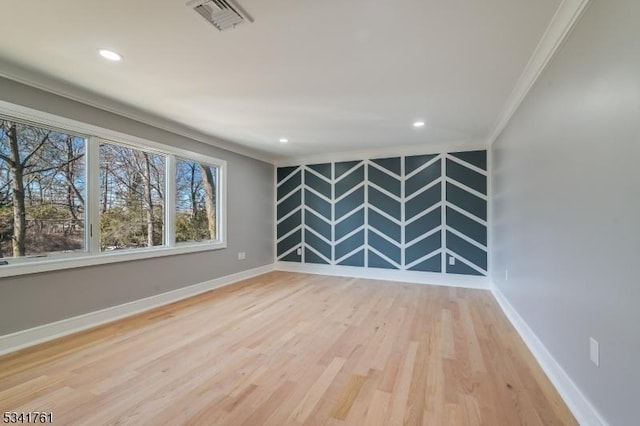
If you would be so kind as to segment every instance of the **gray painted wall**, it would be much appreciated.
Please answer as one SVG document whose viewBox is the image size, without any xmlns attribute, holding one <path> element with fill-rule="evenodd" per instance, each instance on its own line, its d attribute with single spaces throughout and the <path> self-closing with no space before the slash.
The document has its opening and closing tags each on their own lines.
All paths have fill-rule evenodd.
<svg viewBox="0 0 640 426">
<path fill-rule="evenodd" d="M 88 267 L 0 279 L 0 335 L 6 334 L 120 304 L 249 269 L 273 263 L 274 189 L 273 165 L 220 149 L 61 97 L 5 79 L 0 78 L 0 99 L 17 104 L 102 127 L 219 158 L 228 161 L 227 249 Z M 237 261 L 237 251 L 246 251 L 246 261 Z"/>
<path fill-rule="evenodd" d="M 640 258 L 640 56 L 640 3 L 636 0 L 595 0 L 534 88 L 492 150 L 494 202 L 493 219 L 493 280 L 567 373 L 611 425 L 638 425 L 638 384 L 640 380 L 640 281 L 637 269 Z M 589 361 L 589 337 L 600 341 L 600 369 Z M 510 271 L 506 282 L 505 269 Z"/>
</svg>

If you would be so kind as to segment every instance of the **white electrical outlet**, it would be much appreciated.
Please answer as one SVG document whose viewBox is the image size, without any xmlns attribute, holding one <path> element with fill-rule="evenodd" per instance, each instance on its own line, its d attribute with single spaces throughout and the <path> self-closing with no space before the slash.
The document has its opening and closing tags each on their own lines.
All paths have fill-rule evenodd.
<svg viewBox="0 0 640 426">
<path fill-rule="evenodd" d="M 455 261 L 456 261 L 455 257 L 451 256 L 449 258 L 449 265 L 455 265 Z"/>
<path fill-rule="evenodd" d="M 238 260 L 245 260 L 246 258 L 246 253 L 244 252 L 239 252 L 238 255 Z"/>
<path fill-rule="evenodd" d="M 593 363 L 598 367 L 599 367 L 599 342 L 594 339 L 595 338 L 590 338 L 590 358 Z"/>
<path fill-rule="evenodd" d="M 298 254 L 296 255 L 302 255 L 302 248 L 298 248 L 296 253 Z"/>
<path fill-rule="evenodd" d="M 505 269 L 505 281 L 508 281 L 508 269 Z"/>
</svg>

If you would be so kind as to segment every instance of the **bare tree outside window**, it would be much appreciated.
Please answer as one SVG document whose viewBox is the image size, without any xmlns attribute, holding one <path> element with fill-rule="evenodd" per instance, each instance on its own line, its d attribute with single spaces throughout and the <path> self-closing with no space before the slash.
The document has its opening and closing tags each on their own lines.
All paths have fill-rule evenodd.
<svg viewBox="0 0 640 426">
<path fill-rule="evenodd" d="M 85 150 L 86 140 L 82 137 L 55 130 L 39 127 L 0 118 L 0 257 L 22 257 L 84 250 L 85 204 Z"/>
<path fill-rule="evenodd" d="M 224 163 L 218 164 L 216 159 L 200 156 L 200 161 L 177 157 L 172 151 L 152 144 L 107 141 L 101 136 L 79 135 L 85 132 L 83 125 L 70 124 L 70 131 L 0 116 L 0 267 L 8 265 L 6 270 L 16 271 L 38 262 L 37 258 L 53 256 L 66 261 L 86 256 L 90 258 L 105 252 L 155 247 L 170 250 L 177 244 L 198 243 L 216 248 L 223 242 L 218 224 L 221 218 L 219 199 L 220 174 Z M 175 162 L 175 171 L 167 167 L 168 161 Z M 87 182 L 95 182 L 95 191 L 90 193 L 90 187 Z M 169 204 L 176 214 L 167 215 Z M 166 234 L 170 228 L 174 235 Z"/>
<path fill-rule="evenodd" d="M 177 159 L 176 164 L 176 242 L 196 242 L 217 239 L 216 218 L 216 191 L 218 175 L 218 171 L 216 167 L 187 160 Z"/>
<path fill-rule="evenodd" d="M 100 242 L 101 250 L 128 249 L 164 245 L 165 173 L 166 160 L 164 156 L 119 145 L 102 143 L 100 147 L 100 206 L 101 210 L 100 225 L 101 235 Z"/>
</svg>

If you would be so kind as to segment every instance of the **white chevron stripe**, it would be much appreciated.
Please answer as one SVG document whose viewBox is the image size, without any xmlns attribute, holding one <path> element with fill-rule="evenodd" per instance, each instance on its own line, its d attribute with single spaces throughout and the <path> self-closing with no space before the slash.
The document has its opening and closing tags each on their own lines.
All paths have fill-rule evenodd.
<svg viewBox="0 0 640 426">
<path fill-rule="evenodd" d="M 392 244 L 398 248 L 402 248 L 402 244 L 401 243 L 396 241 L 392 238 L 383 233 L 370 225 L 369 225 L 368 229 L 369 231 L 374 233 L 385 240 Z"/>
<path fill-rule="evenodd" d="M 424 210 L 417 214 L 411 218 L 405 221 L 405 226 L 406 226 L 410 224 L 432 212 L 438 208 L 443 206 L 443 202 L 439 202 Z"/>
<path fill-rule="evenodd" d="M 335 185 L 334 181 L 335 175 L 335 164 L 333 161 L 331 164 L 331 175 L 332 179 L 331 186 L 331 197 L 332 201 L 331 208 L 331 219 L 332 223 L 331 230 L 331 242 L 332 240 L 331 249 L 331 264 L 335 266 L 335 242 L 335 232 L 336 228 L 335 226 L 336 218 L 335 209 L 336 211 L 335 204 Z"/>
<path fill-rule="evenodd" d="M 295 246 L 291 248 L 282 254 L 278 256 L 278 259 L 281 259 L 285 257 L 286 256 L 299 248 L 299 245 L 295 245 Z"/>
<path fill-rule="evenodd" d="M 364 249 L 364 247 L 363 246 L 359 246 L 359 247 L 344 255 L 335 261 L 336 265 L 337 264 L 341 262 L 360 251 Z"/>
<path fill-rule="evenodd" d="M 304 167 L 305 172 L 307 171 L 326 182 L 326 183 L 331 184 L 332 182 L 332 180 L 331 179 L 326 177 L 318 172 L 307 166 Z"/>
<path fill-rule="evenodd" d="M 436 157 L 430 160 L 426 163 L 419 167 L 415 170 L 405 176 L 405 181 L 409 179 L 423 170 L 438 162 L 442 160 L 442 155 L 437 155 Z"/>
<path fill-rule="evenodd" d="M 300 169 L 300 166 L 299 166 L 286 177 L 281 181 L 277 183 L 277 187 L 278 187 L 285 183 L 289 180 L 293 178 L 293 176 L 297 174 L 297 173 Z"/>
<path fill-rule="evenodd" d="M 476 166 L 465 161 L 455 157 L 447 153 L 446 158 L 462 166 L 470 169 L 485 176 L 489 174 L 484 170 Z"/>
<path fill-rule="evenodd" d="M 406 265 L 405 264 L 405 269 L 409 269 L 418 264 L 423 262 L 437 255 L 442 253 L 444 251 L 440 248 L 437 249 L 417 259 Z"/>
<path fill-rule="evenodd" d="M 455 205 L 450 202 L 445 202 L 445 206 L 450 208 L 463 215 L 487 227 L 488 225 L 487 221 L 486 221 L 459 207 Z"/>
<path fill-rule="evenodd" d="M 294 214 L 302 209 L 302 206 L 298 206 L 293 210 L 289 212 L 277 220 L 276 224 L 279 224 L 290 217 Z"/>
<path fill-rule="evenodd" d="M 383 188 L 379 186 L 372 182 L 367 182 L 369 187 L 373 188 L 393 199 L 397 202 L 402 202 L 402 201 L 401 197 L 395 195 Z"/>
<path fill-rule="evenodd" d="M 323 221 L 330 226 L 334 225 L 333 224 L 333 220 L 332 222 L 330 219 L 323 217 L 320 213 L 313 209 L 309 206 L 305 206 L 305 210 L 308 212 L 310 212 L 315 216 Z"/>
<path fill-rule="evenodd" d="M 386 261 L 394 266 L 399 269 L 401 269 L 400 265 L 391 259 L 374 248 L 375 247 L 368 246 L 367 248 L 374 253 Z"/>
<path fill-rule="evenodd" d="M 406 194 L 406 186 L 404 178 L 406 175 L 406 162 L 404 157 L 401 157 L 400 161 L 401 167 L 401 175 L 403 176 L 403 180 L 401 182 L 401 189 L 400 196 L 402 200 L 400 207 L 401 207 L 400 217 L 402 222 L 404 223 L 406 216 L 406 202 L 404 202 Z M 400 260 L 400 264 L 402 268 L 406 263 L 406 253 L 404 248 L 406 241 L 406 228 L 403 224 L 400 229 L 401 255 Z"/>
<path fill-rule="evenodd" d="M 292 190 L 281 198 L 277 203 L 279 205 L 291 196 L 297 191 L 301 189 L 301 186 L 297 186 Z"/>
<path fill-rule="evenodd" d="M 405 243 L 405 248 L 408 249 L 410 248 L 417 243 L 425 239 L 443 229 L 443 225 L 439 225 L 427 232 L 415 238 L 409 242 Z"/>
<path fill-rule="evenodd" d="M 304 207 L 306 204 L 306 196 L 304 188 L 305 178 L 305 174 L 301 172 L 301 204 L 303 207 L 301 211 L 302 219 L 302 223 L 303 225 L 301 234 L 301 246 L 304 247 L 306 239 L 306 231 L 304 226 L 305 220 L 305 211 Z M 300 259 L 301 263 L 305 263 L 306 250 L 302 249 L 301 251 L 301 255 Z"/>
<path fill-rule="evenodd" d="M 373 205 L 368 205 L 368 209 L 377 213 L 388 219 L 396 224 L 400 226 L 402 226 L 402 221 L 395 218 Z"/>
<path fill-rule="evenodd" d="M 428 190 L 436 186 L 442 182 L 442 178 L 439 178 L 435 180 L 424 186 L 410 195 L 405 197 L 405 202 L 407 202 L 418 196 Z"/>
<path fill-rule="evenodd" d="M 296 232 L 302 229 L 302 225 L 298 225 L 298 226 L 277 239 L 277 242 L 280 242 Z"/>
<path fill-rule="evenodd" d="M 446 181 L 442 177 L 446 176 L 447 170 L 447 166 L 446 159 L 444 156 L 441 165 L 442 170 L 441 175 L 442 181 L 441 188 L 441 199 L 443 203 L 443 206 L 440 212 L 441 214 L 441 225 L 444 226 L 446 222 L 446 207 L 445 209 L 447 195 L 446 188 Z M 446 257 L 444 254 L 441 259 L 441 272 L 446 274 Z M 441 232 L 441 247 L 443 251 L 446 246 L 446 232 Z"/>
<path fill-rule="evenodd" d="M 486 201 L 488 199 L 487 195 L 483 194 L 482 193 L 467 186 L 455 180 L 450 177 L 446 177 L 445 180 L 448 183 L 450 183 L 455 186 L 480 198 Z"/>
<path fill-rule="evenodd" d="M 402 178 L 401 176 L 379 165 L 372 160 L 368 160 L 367 164 L 375 168 L 393 178 L 397 180 L 401 180 Z"/>
<path fill-rule="evenodd" d="M 334 221 L 337 225 L 338 224 L 346 220 L 351 216 L 359 211 L 364 209 L 365 207 L 364 205 L 360 205 L 345 214 L 344 214 L 339 218 L 338 218 Z"/>
<path fill-rule="evenodd" d="M 342 174 L 339 178 L 335 178 L 335 181 L 336 183 L 342 180 L 352 173 L 362 165 L 365 163 L 363 161 L 359 161 L 358 163 L 346 172 Z"/>
<path fill-rule="evenodd" d="M 488 251 L 488 247 L 478 242 L 462 233 L 447 225 L 446 230 L 457 236 L 467 242 L 484 251 Z"/>
<path fill-rule="evenodd" d="M 369 198 L 368 191 L 365 187 L 364 194 L 364 203 L 365 207 L 364 214 L 364 223 L 365 227 L 368 227 L 368 214 Z M 367 267 L 369 266 L 369 250 L 364 250 L 364 266 Z M 363 169 L 364 175 L 364 181 L 368 183 L 368 173 L 369 169 L 366 165 L 367 163 L 365 160 L 365 164 Z M 369 233 L 364 231 L 364 246 L 368 248 L 369 242 Z"/>
<path fill-rule="evenodd" d="M 320 253 L 315 249 L 311 246 L 305 243 L 305 250 L 307 250 L 311 251 L 324 260 L 329 264 L 333 263 L 331 261 L 331 260 L 326 257 Z"/>
<path fill-rule="evenodd" d="M 322 199 L 328 203 L 331 204 L 331 200 L 327 197 L 323 195 L 311 187 L 310 187 L 305 184 L 302 187 Z"/>
<path fill-rule="evenodd" d="M 308 226 L 305 226 L 305 232 L 309 232 L 313 234 L 319 238 L 330 246 L 332 245 L 331 241 L 330 241 L 312 228 Z"/>
<path fill-rule="evenodd" d="M 362 182 L 351 188 L 346 192 L 340 196 L 341 197 L 336 198 L 335 203 L 336 203 L 347 197 L 354 192 L 360 188 L 365 186 L 365 184 L 366 183 Z"/>
<path fill-rule="evenodd" d="M 445 253 L 456 258 L 456 261 L 461 261 L 466 265 L 475 270 L 483 274 L 487 274 L 487 271 L 476 265 L 462 256 L 449 249 L 445 249 Z"/>
<path fill-rule="evenodd" d="M 361 226 L 351 231 L 347 234 L 335 241 L 334 245 L 337 245 L 355 235 L 359 232 L 365 229 L 365 225 L 361 225 Z"/>
</svg>

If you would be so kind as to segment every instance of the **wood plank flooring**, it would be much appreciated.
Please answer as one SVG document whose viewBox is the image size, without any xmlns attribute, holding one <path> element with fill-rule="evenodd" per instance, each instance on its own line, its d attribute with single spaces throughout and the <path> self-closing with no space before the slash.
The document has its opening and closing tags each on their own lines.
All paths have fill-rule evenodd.
<svg viewBox="0 0 640 426">
<path fill-rule="evenodd" d="M 567 408 L 488 291 L 278 272 L 274 272 L 158 309 L 0 358 L 0 411 L 53 411 L 55 425 L 129 424 L 134 425 L 377 425 L 577 425 Z"/>
</svg>

